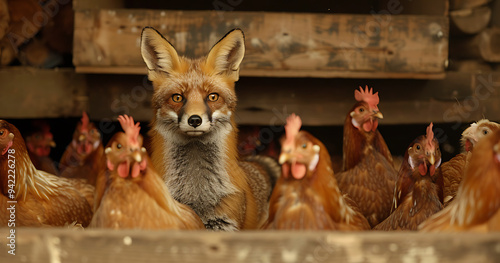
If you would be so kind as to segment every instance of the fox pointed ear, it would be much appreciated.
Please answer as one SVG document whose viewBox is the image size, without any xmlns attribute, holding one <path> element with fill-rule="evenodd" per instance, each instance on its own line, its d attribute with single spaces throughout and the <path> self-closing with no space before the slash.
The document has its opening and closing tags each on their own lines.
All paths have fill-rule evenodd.
<svg viewBox="0 0 500 263">
<path fill-rule="evenodd" d="M 145 27 L 142 32 L 141 37 L 141 53 L 144 60 L 149 70 L 161 71 L 170 74 L 175 71 L 179 69 L 180 65 L 180 60 L 178 55 L 175 49 L 172 44 L 163 37 L 158 31 L 151 27 Z"/>
<path fill-rule="evenodd" d="M 214 69 L 215 74 L 225 74 L 233 80 L 236 81 L 239 79 L 239 71 L 240 65 L 243 59 L 245 51 L 244 40 L 244 35 L 242 30 L 237 28 L 229 32 L 218 42 L 213 46 L 209 53 L 207 57 L 207 64 Z"/>
</svg>

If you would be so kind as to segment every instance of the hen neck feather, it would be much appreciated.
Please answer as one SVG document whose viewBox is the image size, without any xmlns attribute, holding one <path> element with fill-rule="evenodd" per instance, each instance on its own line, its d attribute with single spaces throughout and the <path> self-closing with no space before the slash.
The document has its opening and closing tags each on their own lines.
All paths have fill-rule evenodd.
<svg viewBox="0 0 500 263">
<path fill-rule="evenodd" d="M 56 194 L 56 188 L 61 186 L 64 184 L 55 180 L 51 180 L 50 176 L 54 176 L 45 172 L 37 170 L 31 161 L 23 138 L 19 132 L 15 132 L 14 142 L 11 148 L 15 150 L 14 157 L 15 155 L 15 171 L 16 177 L 15 188 L 14 186 L 16 200 L 21 201 L 25 201 L 28 194 L 32 194 L 39 198 L 49 201 L 49 197 Z M 3 169 L 8 170 L 8 162 L 7 158 L 8 154 L 5 154 L 3 161 Z"/>
<path fill-rule="evenodd" d="M 470 163 L 469 163 L 456 196 L 452 209 L 452 223 L 456 223 L 461 226 L 468 225 L 475 223 L 481 223 L 487 220 L 500 209 L 500 198 L 497 197 L 500 190 L 500 164 L 494 158 L 491 150 L 479 149 L 474 149 Z"/>
<path fill-rule="evenodd" d="M 375 140 L 378 130 L 367 132 L 361 131 L 352 125 L 352 117 L 348 115 L 344 124 L 343 147 L 343 171 L 349 170 L 353 168 L 369 153 L 374 150 L 374 146 Z"/>
</svg>

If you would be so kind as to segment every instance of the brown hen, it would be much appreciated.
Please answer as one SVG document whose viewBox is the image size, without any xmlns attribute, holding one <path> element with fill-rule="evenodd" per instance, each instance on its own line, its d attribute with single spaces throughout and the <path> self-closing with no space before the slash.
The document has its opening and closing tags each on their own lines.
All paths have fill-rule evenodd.
<svg viewBox="0 0 500 263">
<path fill-rule="evenodd" d="M 2 193 L 0 208 L 0 224 L 6 227 L 9 217 L 7 208 L 15 205 L 15 226 L 62 226 L 74 223 L 87 227 L 92 217 L 92 211 L 91 206 L 79 190 L 75 188 L 74 181 L 56 176 L 36 169 L 29 158 L 25 143 L 18 129 L 13 125 L 0 119 L 0 189 Z M 92 191 L 94 187 L 87 185 Z"/>
<path fill-rule="evenodd" d="M 474 149 L 462 181 L 459 187 L 455 200 L 440 212 L 436 214 L 418 227 L 423 231 L 445 231 L 449 232 L 458 231 L 472 231 L 481 232 L 500 231 L 500 142 L 500 131 L 496 131 L 491 134 L 478 141 Z"/>
<path fill-rule="evenodd" d="M 57 175 L 60 173 L 55 166 L 53 161 L 50 157 L 51 148 L 54 148 L 56 145 L 53 139 L 53 135 L 50 131 L 50 127 L 48 123 L 41 121 L 34 121 L 32 124 L 33 128 L 30 132 L 26 137 L 26 143 L 29 155 L 35 167 L 39 170 L 41 170 L 51 174 Z"/>
<path fill-rule="evenodd" d="M 393 166 L 392 156 L 383 138 L 377 129 L 379 119 L 384 118 L 378 107 L 379 100 L 378 93 L 373 94 L 373 90 L 367 87 L 366 90 L 361 89 L 355 91 L 355 97 L 358 102 L 353 107 L 346 116 L 344 127 L 343 150 L 343 172 L 335 174 L 341 191 L 348 194 L 359 206 L 363 214 L 368 220 L 372 227 L 384 220 L 390 214 L 395 182 L 397 173 Z"/>
<path fill-rule="evenodd" d="M 320 230 L 324 229 L 333 230 L 363 230 L 371 229 L 366 219 L 359 211 L 354 202 L 340 192 L 331 166 L 330 157 L 326 148 L 320 141 L 307 132 L 299 130 L 301 126 L 301 119 L 293 114 L 287 119 L 286 130 L 286 138 L 282 145 L 282 149 L 280 157 L 280 164 L 282 164 L 282 175 L 278 180 L 271 196 L 269 218 L 264 228 L 270 229 L 295 230 Z"/>
<path fill-rule="evenodd" d="M 151 162 L 143 145 L 143 139 L 139 133 L 140 129 L 139 123 L 135 124 L 132 118 L 125 115 L 118 118 L 125 132 L 120 132 L 114 135 L 106 147 L 106 162 L 104 188 L 99 187 L 97 201 L 98 207 L 92 220 L 91 226 L 118 229 L 136 228 L 141 229 L 205 229 L 204 225 L 201 220 L 191 208 L 174 200 L 163 181 L 152 167 Z"/>
<path fill-rule="evenodd" d="M 393 201 L 395 210 L 391 215 L 373 229 L 386 231 L 395 230 L 417 230 L 418 225 L 424 221 L 429 217 L 442 209 L 442 178 L 436 171 L 441 162 L 441 153 L 439 148 L 439 144 L 432 131 L 432 122 L 427 129 L 427 134 L 416 138 L 410 145 L 406 151 L 404 159 L 399 172 Z"/>
<path fill-rule="evenodd" d="M 442 173 L 444 181 L 444 206 L 446 207 L 455 197 L 459 187 L 459 185 L 465 172 L 466 168 L 471 156 L 471 153 L 478 141 L 487 135 L 492 133 L 500 129 L 500 125 L 498 123 L 492 122 L 486 119 L 482 119 L 476 123 L 472 123 L 462 134 L 461 141 L 463 152 L 459 154 L 450 160 L 442 165 L 438 172 Z"/>
<path fill-rule="evenodd" d="M 59 168 L 61 177 L 72 178 L 77 178 L 86 180 L 91 185 L 96 185 L 97 176 L 100 170 L 100 166 L 102 162 L 104 152 L 100 134 L 93 122 L 90 122 L 87 114 L 83 111 L 83 115 L 74 132 L 72 141 L 67 147 L 60 160 Z"/>
</svg>

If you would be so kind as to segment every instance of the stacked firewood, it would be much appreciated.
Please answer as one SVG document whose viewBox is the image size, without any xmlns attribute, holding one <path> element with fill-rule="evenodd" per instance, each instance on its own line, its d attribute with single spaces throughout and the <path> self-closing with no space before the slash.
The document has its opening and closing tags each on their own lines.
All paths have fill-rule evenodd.
<svg viewBox="0 0 500 263">
<path fill-rule="evenodd" d="M 71 58 L 74 14 L 72 8 L 71 1 L 49 0 L 0 0 L 0 66 L 5 66 L 18 64 L 43 68 L 52 68 L 58 66 L 64 65 L 71 62 Z"/>
<path fill-rule="evenodd" d="M 500 70 L 500 0 L 450 0 L 450 63 L 450 69 L 453 70 L 467 72 L 485 72 L 495 70 Z"/>
</svg>

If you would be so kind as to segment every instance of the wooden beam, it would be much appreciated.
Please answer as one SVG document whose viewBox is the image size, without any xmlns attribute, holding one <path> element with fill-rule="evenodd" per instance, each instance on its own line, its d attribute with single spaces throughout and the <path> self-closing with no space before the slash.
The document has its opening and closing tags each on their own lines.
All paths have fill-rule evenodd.
<svg viewBox="0 0 500 263">
<path fill-rule="evenodd" d="M 138 69 L 137 73 L 142 73 L 144 66 L 139 47 L 141 30 L 145 25 L 153 26 L 165 35 L 174 45 L 180 54 L 190 57 L 198 57 L 206 54 L 212 45 L 230 29 L 240 26 L 246 34 L 246 55 L 243 61 L 241 75 L 246 76 L 282 76 L 339 77 L 356 77 L 376 78 L 381 75 L 390 77 L 419 78 L 442 78 L 448 54 L 448 22 L 445 16 L 389 16 L 367 15 L 345 15 L 253 12 L 226 12 L 222 14 L 214 11 L 183 11 L 120 9 L 118 10 L 77 10 L 75 16 L 74 63 L 78 71 L 95 73 L 98 69 L 104 67 Z M 103 73 L 114 71 L 103 69 Z"/>
<path fill-rule="evenodd" d="M 468 9 L 456 10 L 450 12 L 450 33 L 453 35 L 467 35 L 476 34 L 480 32 L 486 28 L 490 22 L 491 18 L 491 8 L 487 6 L 480 6 L 482 7 Z"/>
<path fill-rule="evenodd" d="M 499 27 L 500 29 L 500 1 L 496 0 L 498 1 L 495 1 L 491 4 L 492 12 L 491 27 Z"/>
<path fill-rule="evenodd" d="M 72 0 L 73 2 L 73 9 L 76 10 L 97 9 L 109 9 L 124 8 L 125 6 L 124 0 Z"/>
<path fill-rule="evenodd" d="M 0 39 L 2 39 L 6 33 L 8 29 L 10 21 L 10 17 L 7 0 L 0 0 Z"/>
<path fill-rule="evenodd" d="M 470 8 L 478 7 L 484 5 L 485 5 L 492 1 L 490 0 L 450 0 L 450 10 L 456 10 Z"/>
<path fill-rule="evenodd" d="M 380 72 L 377 75 L 370 72 L 348 72 L 350 71 L 343 72 L 339 71 L 333 72 L 306 70 L 298 71 L 286 70 L 247 69 L 243 68 L 240 72 L 240 76 L 255 77 L 305 77 L 328 78 L 362 78 L 385 79 L 398 79 L 402 78 L 411 79 L 443 79 L 445 76 L 445 72 L 439 74 L 411 73 Z M 147 74 L 147 70 L 145 66 L 143 67 L 106 67 L 83 66 L 75 68 L 77 73 L 98 74 L 123 74 L 142 75 Z"/>
<path fill-rule="evenodd" d="M 378 2 L 378 13 L 382 13 L 394 15 L 406 15 L 410 14 L 419 15 L 431 15 L 444 16 L 448 15 L 449 4 L 447 0 L 421 0 L 417 1 L 409 0 L 378 0 L 373 2 Z M 358 5 L 360 1 L 355 1 Z"/>
<path fill-rule="evenodd" d="M 353 96 L 354 90 L 359 86 L 369 85 L 379 92 L 381 100 L 379 107 L 384 114 L 381 124 L 413 124 L 434 122 L 439 123 L 466 123 L 480 119 L 484 116 L 494 119 L 500 119 L 496 112 L 488 109 L 494 108 L 500 93 L 500 73 L 484 74 L 449 72 L 444 80 L 392 80 L 322 79 L 300 78 L 264 78 L 242 77 L 236 85 L 238 100 L 236 120 L 239 124 L 258 125 L 281 125 L 290 113 L 294 112 L 302 116 L 304 125 L 343 125 L 346 114 L 355 102 Z M 90 112 L 94 118 L 106 120 L 113 119 L 124 113 L 133 115 L 135 119 L 142 121 L 150 121 L 153 115 L 150 103 L 153 90 L 145 76 L 109 75 L 89 75 L 87 79 L 91 101 Z M 477 77 L 485 78 L 489 84 L 487 98 L 474 94 L 479 87 L 482 95 L 486 91 L 480 88 Z"/>
<path fill-rule="evenodd" d="M 142 231 L 136 230 L 122 231 L 99 229 L 88 229 L 84 231 L 74 231 L 58 228 L 43 229 L 15 228 L 16 256 L 0 252 L 0 262 L 20 263 L 25 262 L 84 262 L 105 263 L 155 262 L 168 260 L 170 262 L 243 262 L 283 262 L 287 263 L 304 262 L 437 262 L 495 262 L 499 255 L 500 234 L 485 234 L 464 233 L 459 235 L 447 233 L 373 232 L 344 232 L 324 231 L 320 232 L 302 231 L 254 231 L 229 233 L 198 231 Z M 4 238 L 8 236 L 9 229 L 1 228 Z M 7 247 L 2 250 L 7 251 Z"/>
<path fill-rule="evenodd" d="M 87 109 L 88 105 L 87 88 L 85 81 L 85 77 L 74 73 L 73 69 L 66 69 L 46 70 L 18 67 L 16 68 L 5 68 L 0 71 L 0 84 L 2 92 L 2 103 L 0 103 L 0 118 L 48 118 L 71 117 L 81 116 L 82 111 Z"/>
<path fill-rule="evenodd" d="M 462 59 L 481 59 L 488 62 L 500 62 L 500 28 L 488 28 L 483 31 L 477 35 L 469 38 L 461 38 L 453 39 L 450 46 L 450 57 Z"/>
<path fill-rule="evenodd" d="M 487 63 L 482 60 L 451 60 L 449 68 L 449 70 L 467 73 L 485 73 L 493 71 L 493 68 L 491 64 Z"/>
</svg>

